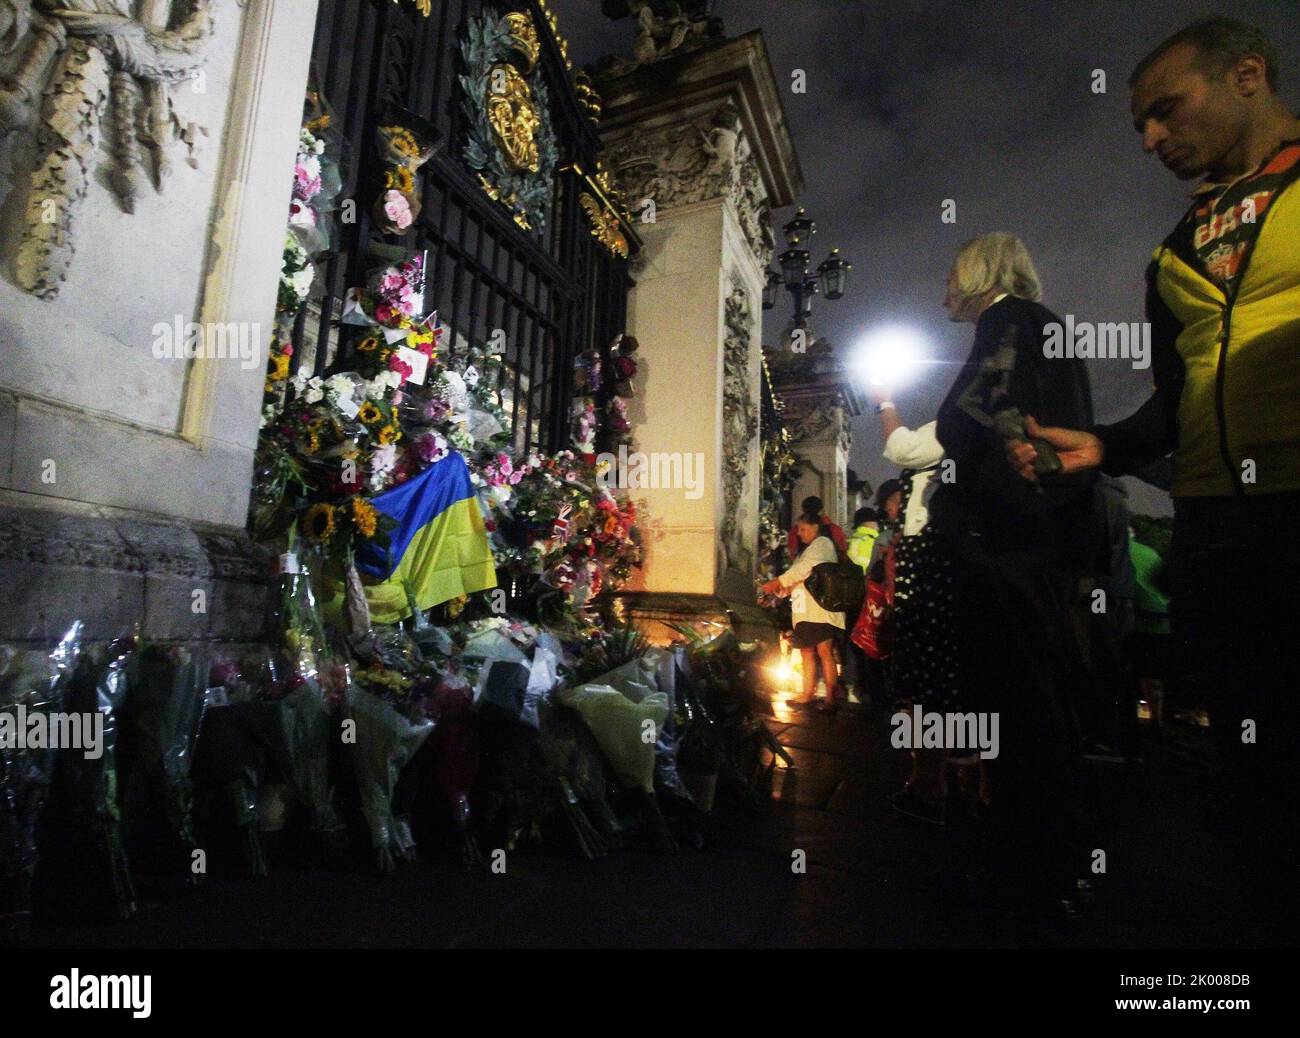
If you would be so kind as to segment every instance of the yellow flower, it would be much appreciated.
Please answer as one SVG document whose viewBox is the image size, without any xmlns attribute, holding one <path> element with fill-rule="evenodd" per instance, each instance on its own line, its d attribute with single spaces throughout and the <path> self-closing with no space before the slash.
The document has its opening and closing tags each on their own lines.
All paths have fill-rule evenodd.
<svg viewBox="0 0 1300 1038">
<path fill-rule="evenodd" d="M 468 595 L 461 595 L 448 602 L 447 613 L 450 618 L 456 618 L 463 610 L 468 600 Z"/>
<path fill-rule="evenodd" d="M 358 417 L 365 425 L 373 425 L 383 420 L 383 415 L 379 408 L 372 402 L 368 401 L 359 407 Z"/>
<path fill-rule="evenodd" d="M 379 340 L 377 336 L 370 335 L 363 338 L 357 345 L 357 350 L 361 352 L 370 352 L 375 350 L 379 344 Z"/>
<path fill-rule="evenodd" d="M 378 441 L 381 446 L 388 445 L 396 442 L 401 436 L 401 432 L 395 425 L 389 424 L 379 429 L 377 437 Z"/>
<path fill-rule="evenodd" d="M 417 141 L 411 132 L 403 128 L 395 126 L 381 127 L 381 131 L 389 135 L 389 145 L 396 153 L 410 157 L 415 157 L 419 155 L 420 149 Z"/>
<path fill-rule="evenodd" d="M 414 187 L 414 177 L 409 168 L 403 165 L 390 166 L 385 173 L 385 181 L 386 187 L 397 190 L 403 193 L 411 193 Z"/>
<path fill-rule="evenodd" d="M 319 503 L 309 508 L 304 517 L 302 525 L 305 535 L 312 540 L 321 541 L 328 539 L 335 531 L 334 508 L 326 503 Z"/>
<path fill-rule="evenodd" d="M 314 429 L 309 429 L 307 433 L 307 452 L 313 454 L 319 452 L 321 445 L 319 432 Z"/>
<path fill-rule="evenodd" d="M 289 356 L 282 354 L 272 354 L 271 361 L 271 369 L 268 375 L 268 381 L 274 382 L 284 380 L 288 375 L 291 360 Z"/>
<path fill-rule="evenodd" d="M 377 528 L 377 512 L 370 503 L 359 497 L 353 497 L 352 502 L 352 516 L 355 527 L 359 533 L 368 538 L 374 536 Z"/>
</svg>

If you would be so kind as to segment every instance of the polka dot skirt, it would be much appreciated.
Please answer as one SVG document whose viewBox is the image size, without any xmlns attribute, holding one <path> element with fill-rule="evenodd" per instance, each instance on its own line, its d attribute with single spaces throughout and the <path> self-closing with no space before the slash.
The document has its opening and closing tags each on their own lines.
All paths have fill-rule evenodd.
<svg viewBox="0 0 1300 1038">
<path fill-rule="evenodd" d="M 944 711 L 954 707 L 959 699 L 959 661 L 956 631 L 955 577 L 952 560 L 939 546 L 930 528 L 926 527 L 919 535 L 902 538 L 897 548 L 895 574 L 895 608 L 896 640 L 893 661 L 895 693 L 898 698 L 920 703 L 923 708 Z"/>
</svg>

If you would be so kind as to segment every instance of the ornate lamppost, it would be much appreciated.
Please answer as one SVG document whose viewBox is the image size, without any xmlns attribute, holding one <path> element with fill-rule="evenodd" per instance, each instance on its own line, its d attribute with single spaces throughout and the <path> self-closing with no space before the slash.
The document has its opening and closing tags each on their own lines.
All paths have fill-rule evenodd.
<svg viewBox="0 0 1300 1038">
<path fill-rule="evenodd" d="M 788 246 L 777 258 L 781 270 L 768 269 L 762 296 L 763 310 L 775 307 L 779 286 L 784 285 L 791 295 L 794 305 L 794 319 L 785 337 L 788 343 L 802 330 L 804 349 L 808 344 L 808 320 L 811 316 L 813 299 L 820 291 L 829 301 L 843 298 L 847 284 L 847 276 L 851 266 L 839 253 L 838 248 L 832 248 L 827 258 L 813 272 L 810 268 L 811 252 L 803 245 L 816 231 L 815 223 L 801 206 L 793 218 L 782 227 Z"/>
</svg>

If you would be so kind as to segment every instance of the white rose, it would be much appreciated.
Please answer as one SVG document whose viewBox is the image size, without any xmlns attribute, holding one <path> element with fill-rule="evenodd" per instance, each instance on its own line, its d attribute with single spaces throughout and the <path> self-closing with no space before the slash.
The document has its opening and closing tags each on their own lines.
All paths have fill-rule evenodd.
<svg viewBox="0 0 1300 1038">
<path fill-rule="evenodd" d="M 324 397 L 324 386 L 322 380 L 318 377 L 313 377 L 307 384 L 305 392 L 303 396 L 305 403 L 312 404 L 319 402 Z"/>
<path fill-rule="evenodd" d="M 291 279 L 294 291 L 300 296 L 305 296 L 308 292 L 314 280 L 314 269 L 310 266 L 304 268 L 293 275 Z"/>
<path fill-rule="evenodd" d="M 345 374 L 337 374 L 326 380 L 326 389 L 338 399 L 347 399 L 352 395 L 354 384 L 351 378 Z"/>
</svg>

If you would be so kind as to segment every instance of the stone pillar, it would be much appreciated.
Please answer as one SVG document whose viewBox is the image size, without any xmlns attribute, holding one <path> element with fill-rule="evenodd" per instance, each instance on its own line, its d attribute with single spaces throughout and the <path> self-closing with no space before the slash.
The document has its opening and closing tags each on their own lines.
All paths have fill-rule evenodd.
<svg viewBox="0 0 1300 1038">
<path fill-rule="evenodd" d="M 315 0 L 263 0 L 255 4 L 212 4 L 212 32 L 197 20 L 188 55 L 163 57 L 191 68 L 169 86 L 115 70 L 116 37 L 70 36 L 65 50 L 10 96 L 0 139 L 0 554 L 0 582 L 9 590 L 0 639 L 41 639 L 78 617 L 88 619 L 91 638 L 115 636 L 142 620 L 145 637 L 233 641 L 255 636 L 265 579 L 243 534 L 283 244 L 283 235 L 314 29 Z M 38 17 L 0 58 L 0 84 L 11 85 L 43 38 Z M 171 139 L 171 110 L 178 120 L 179 138 L 159 149 L 126 143 L 120 128 L 158 119 L 156 140 Z M 192 5 L 155 0 L 136 12 L 145 35 Z M 185 355 L 195 324 L 203 329 L 204 355 Z"/>
<path fill-rule="evenodd" d="M 637 449 L 652 459 L 678 456 L 702 463 L 704 476 L 694 484 L 631 489 L 644 511 L 645 568 L 625 599 L 655 617 L 753 609 L 760 473 L 759 429 L 763 275 L 774 248 L 769 208 L 789 204 L 800 186 L 800 175 L 761 34 L 754 32 L 732 40 L 716 40 L 673 55 L 606 62 L 596 85 L 605 102 L 601 128 L 609 166 L 644 240 L 629 304 L 628 329 L 640 342 L 638 392 L 631 409 Z"/>
<path fill-rule="evenodd" d="M 840 364 L 828 343 L 820 339 L 803 354 L 791 354 L 788 349 L 776 348 L 766 350 L 774 391 L 783 403 L 783 419 L 798 461 L 799 474 L 791 496 L 796 514 L 804 497 L 821 497 L 828 517 L 847 530 L 854 509 L 849 496 L 849 456 L 851 448 L 851 419 L 862 413 L 862 399 L 849 372 Z"/>
</svg>

